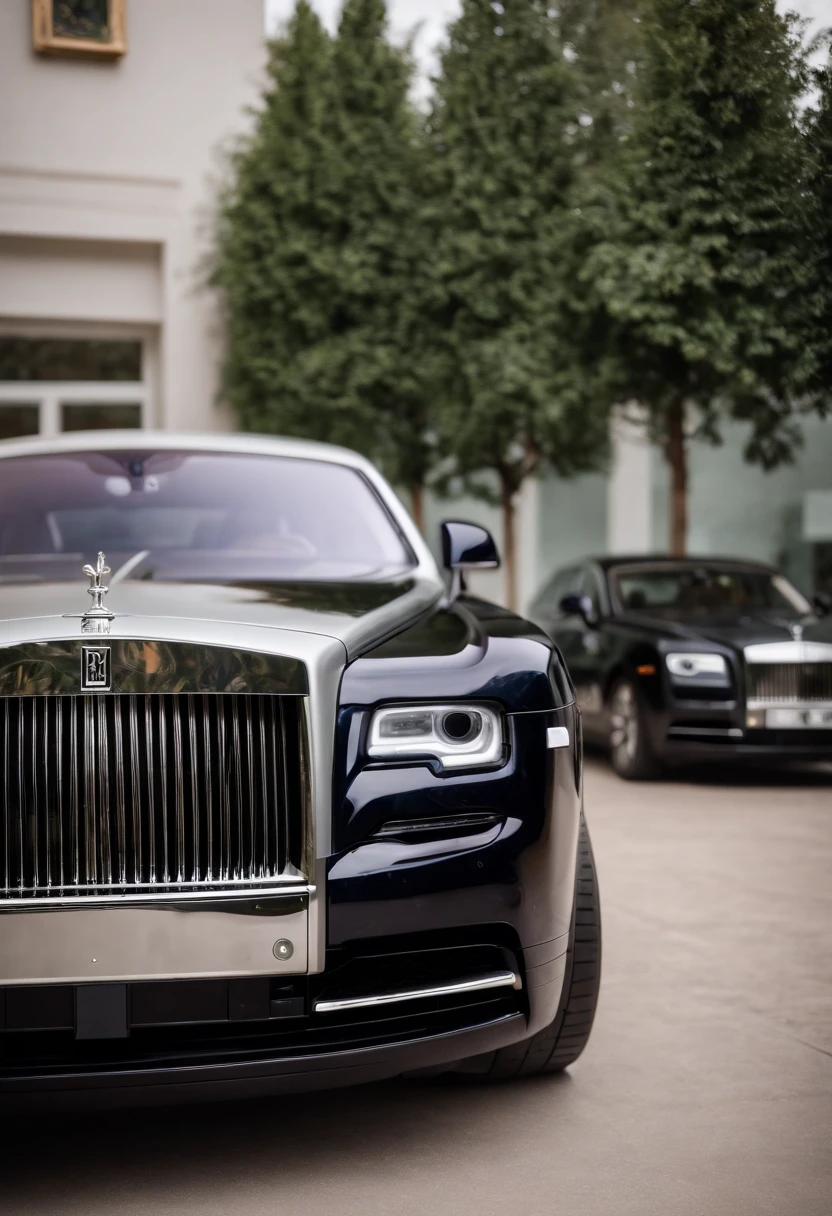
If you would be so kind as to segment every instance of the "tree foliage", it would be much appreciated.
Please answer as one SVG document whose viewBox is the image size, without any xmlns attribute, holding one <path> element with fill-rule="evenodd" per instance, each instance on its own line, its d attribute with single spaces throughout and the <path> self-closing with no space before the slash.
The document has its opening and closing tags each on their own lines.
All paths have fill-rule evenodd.
<svg viewBox="0 0 832 1216">
<path fill-rule="evenodd" d="M 603 169 L 632 124 L 632 112 L 639 60 L 641 55 L 640 0 L 560 0 L 553 23 L 568 65 L 579 105 L 579 123 L 583 129 L 584 145 L 579 152 L 578 163 L 588 170 Z"/>
<path fill-rule="evenodd" d="M 599 307 L 606 338 L 611 388 L 619 398 L 638 401 L 648 412 L 651 433 L 667 454 L 673 474 L 672 550 L 683 551 L 686 527 L 686 422 L 696 413 L 699 435 L 718 443 L 722 419 L 731 417 L 751 424 L 746 456 L 769 468 L 790 457 L 798 438 L 793 421 L 794 400 L 810 379 L 812 355 L 800 338 L 810 275 L 806 236 L 806 156 L 798 134 L 797 103 L 807 83 L 807 63 L 796 18 L 780 16 L 771 0 L 645 0 L 642 24 L 643 40 L 633 127 L 616 168 L 594 183 L 582 209 L 578 244 L 581 282 Z"/>
<path fill-rule="evenodd" d="M 808 228 L 812 254 L 813 286 L 808 308 L 808 323 L 805 340 L 815 356 L 807 388 L 823 409 L 827 406 L 832 389 L 832 54 L 823 66 L 814 72 L 813 79 L 817 92 L 817 104 L 808 112 L 806 133 L 810 171 L 808 197 L 809 205 L 809 221 Z"/>
<path fill-rule="evenodd" d="M 299 1 L 285 34 L 271 43 L 266 92 L 253 134 L 236 156 L 233 183 L 221 210 L 214 281 L 223 294 L 229 322 L 224 389 L 244 428 L 302 436 L 349 445 L 382 462 L 393 479 L 416 485 L 424 480 L 431 455 L 426 436 L 423 371 L 413 357 L 416 312 L 413 297 L 422 264 L 419 232 L 410 222 L 423 177 L 419 123 L 408 101 L 411 65 L 407 54 L 386 41 L 384 0 L 346 0 L 336 38 L 330 39 L 306 0 Z"/>
<path fill-rule="evenodd" d="M 514 501 L 525 478 L 547 466 L 564 475 L 596 467 L 606 451 L 606 422 L 593 407 L 590 380 L 576 369 L 569 306 L 572 285 L 563 278 L 564 222 L 576 170 L 579 101 L 545 5 L 537 0 L 518 0 L 504 7 L 484 0 L 463 0 L 461 17 L 450 27 L 428 128 L 436 171 L 436 250 L 433 265 L 446 359 L 436 388 L 435 419 L 449 474 L 463 479 L 471 492 L 493 498 L 493 484 L 482 473 L 496 477 L 504 520 L 504 541 L 509 603 L 515 603 Z"/>
</svg>

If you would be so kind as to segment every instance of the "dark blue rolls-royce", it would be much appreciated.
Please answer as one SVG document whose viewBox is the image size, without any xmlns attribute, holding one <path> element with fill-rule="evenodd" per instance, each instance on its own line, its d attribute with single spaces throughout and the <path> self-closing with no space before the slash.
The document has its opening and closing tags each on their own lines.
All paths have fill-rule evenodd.
<svg viewBox="0 0 832 1216">
<path fill-rule="evenodd" d="M 484 1079 L 533 1075 L 569 1066 L 588 1042 L 599 986 L 600 930 L 597 881 L 583 809 L 580 718 L 559 652 L 541 628 L 463 593 L 464 570 L 497 563 L 492 539 L 475 525 L 448 522 L 443 531 L 450 592 L 419 532 L 377 470 L 353 453 L 320 445 L 268 439 L 122 432 L 0 444 L 0 1104 L 6 1108 L 212 1099 L 349 1084 L 415 1071 L 459 1070 Z"/>
</svg>

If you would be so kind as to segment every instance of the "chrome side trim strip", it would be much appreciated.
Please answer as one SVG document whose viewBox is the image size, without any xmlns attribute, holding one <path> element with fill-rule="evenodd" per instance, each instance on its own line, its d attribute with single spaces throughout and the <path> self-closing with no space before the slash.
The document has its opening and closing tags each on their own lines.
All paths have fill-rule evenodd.
<svg viewBox="0 0 832 1216">
<path fill-rule="evenodd" d="M 183 884 L 183 889 L 173 888 L 169 891 L 160 890 L 158 884 L 153 885 L 152 889 L 144 892 L 133 887 L 126 893 L 94 894 L 69 894 L 64 900 L 60 896 L 7 898 L 0 900 L 0 924 L 5 913 L 26 911 L 41 912 L 50 910 L 63 911 L 109 906 L 114 907 L 153 906 L 170 908 L 189 901 L 209 905 L 231 900 L 245 900 L 249 902 L 268 898 L 303 895 L 314 895 L 315 887 L 299 881 L 297 876 L 286 875 L 271 880 L 269 885 L 251 887 L 242 881 L 220 888 L 194 884 L 195 889 L 187 889 L 188 884 Z M 72 888 L 64 887 L 70 893 Z"/>
<path fill-rule="evenodd" d="M 465 981 L 416 989 L 382 993 L 369 996 L 315 1001 L 313 1007 L 315 1013 L 323 1013 L 373 1007 L 401 1002 L 505 987 L 520 988 L 522 983 L 518 975 L 510 970 L 493 973 Z"/>
</svg>

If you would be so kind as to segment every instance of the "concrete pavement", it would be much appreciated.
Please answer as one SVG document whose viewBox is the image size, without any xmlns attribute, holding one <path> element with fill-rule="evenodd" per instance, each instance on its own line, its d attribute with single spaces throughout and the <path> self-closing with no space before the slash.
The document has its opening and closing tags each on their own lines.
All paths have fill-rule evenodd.
<svg viewBox="0 0 832 1216">
<path fill-rule="evenodd" d="M 709 774 L 652 785 L 626 785 L 597 760 L 588 767 L 587 807 L 600 875 L 605 935 L 601 1009 L 585 1056 L 564 1076 L 482 1089 L 465 1084 L 397 1083 L 270 1101 L 21 1123 L 0 1137 L 0 1210 L 3 1216 L 179 1215 L 266 1216 L 553 1216 L 828 1216 L 832 1211 L 832 771 L 784 777 Z"/>
</svg>

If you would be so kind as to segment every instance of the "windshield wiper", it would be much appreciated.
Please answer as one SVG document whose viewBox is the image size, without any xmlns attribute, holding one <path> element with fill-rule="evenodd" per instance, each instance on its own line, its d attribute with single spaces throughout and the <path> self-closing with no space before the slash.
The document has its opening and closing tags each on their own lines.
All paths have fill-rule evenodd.
<svg viewBox="0 0 832 1216">
<path fill-rule="evenodd" d="M 140 551 L 130 558 L 119 567 L 109 580 L 109 585 L 111 586 L 125 579 L 140 562 L 144 560 L 149 554 L 151 550 L 145 550 Z"/>
</svg>

